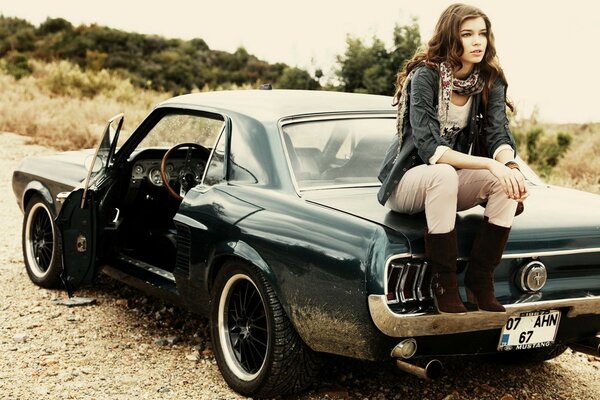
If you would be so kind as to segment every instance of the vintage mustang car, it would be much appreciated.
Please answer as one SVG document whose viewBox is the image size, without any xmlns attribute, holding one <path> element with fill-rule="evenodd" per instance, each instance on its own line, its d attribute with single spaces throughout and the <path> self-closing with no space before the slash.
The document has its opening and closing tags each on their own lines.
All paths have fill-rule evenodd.
<svg viewBox="0 0 600 400">
<path fill-rule="evenodd" d="M 429 284 L 424 279 L 428 266 L 423 256 L 424 216 L 394 214 L 376 201 L 378 165 L 395 133 L 396 112 L 389 97 L 327 92 L 251 90 L 193 94 L 176 97 L 159 104 L 127 138 L 120 134 L 123 115 L 110 119 L 96 152 L 87 150 L 24 159 L 13 175 L 13 189 L 24 214 L 23 247 L 25 265 L 32 282 L 43 287 L 65 286 L 70 293 L 93 281 L 99 271 L 209 317 L 216 360 L 228 385 L 244 395 L 269 396 L 303 390 L 315 379 L 324 352 L 370 360 L 393 359 L 401 369 L 427 378 L 439 375 L 442 355 L 485 354 L 515 361 L 544 360 L 558 356 L 568 347 L 598 355 L 600 324 L 600 196 L 543 184 L 521 161 L 531 194 L 524 213 L 516 218 L 502 261 L 495 275 L 497 296 L 507 312 L 493 313 L 475 310 L 458 315 L 438 313 L 433 305 Z M 483 216 L 482 206 L 458 213 L 457 228 L 461 245 L 458 272 L 461 285 L 474 232 Z"/>
</svg>

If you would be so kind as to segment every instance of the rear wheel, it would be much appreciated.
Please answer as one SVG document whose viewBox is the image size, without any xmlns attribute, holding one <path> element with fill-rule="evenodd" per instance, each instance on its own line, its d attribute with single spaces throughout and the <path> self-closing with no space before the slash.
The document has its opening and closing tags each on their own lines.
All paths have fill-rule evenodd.
<svg viewBox="0 0 600 400">
<path fill-rule="evenodd" d="M 299 336 L 284 312 L 272 288 L 260 271 L 254 267 L 239 261 L 230 261 L 223 266 L 216 277 L 212 293 L 211 326 L 211 334 L 217 362 L 225 381 L 236 391 L 247 396 L 269 397 L 303 391 L 313 382 L 319 371 L 320 362 L 316 353 L 309 349 Z"/>
<path fill-rule="evenodd" d="M 60 276 L 62 268 L 61 255 L 58 232 L 54 222 L 54 217 L 47 202 L 39 195 L 34 195 L 27 204 L 24 215 L 22 235 L 22 243 L 25 266 L 28 274 L 30 278 L 36 285 L 47 288 L 57 288 L 62 286 Z"/>
</svg>

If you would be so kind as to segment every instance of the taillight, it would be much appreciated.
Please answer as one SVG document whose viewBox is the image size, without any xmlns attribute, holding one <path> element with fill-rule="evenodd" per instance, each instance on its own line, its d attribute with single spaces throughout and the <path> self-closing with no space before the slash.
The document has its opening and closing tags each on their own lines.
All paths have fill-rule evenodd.
<svg viewBox="0 0 600 400">
<path fill-rule="evenodd" d="M 389 304 L 400 303 L 407 303 L 425 300 L 431 298 L 430 285 L 430 276 L 427 263 L 422 261 L 410 259 L 392 259 L 387 266 L 387 272 L 386 293 L 387 299 Z"/>
</svg>

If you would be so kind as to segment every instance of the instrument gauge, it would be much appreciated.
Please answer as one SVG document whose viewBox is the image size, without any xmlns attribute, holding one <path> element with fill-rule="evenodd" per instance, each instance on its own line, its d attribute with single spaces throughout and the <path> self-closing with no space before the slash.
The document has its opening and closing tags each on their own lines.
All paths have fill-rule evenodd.
<svg viewBox="0 0 600 400">
<path fill-rule="evenodd" d="M 151 183 L 157 186 L 162 186 L 163 184 L 162 176 L 161 175 L 160 170 L 156 169 L 152 169 L 154 170 L 151 170 L 149 176 Z"/>
<path fill-rule="evenodd" d="M 136 175 L 140 175 L 143 174 L 144 170 L 144 167 L 140 164 L 138 164 L 134 166 L 134 172 Z"/>
</svg>

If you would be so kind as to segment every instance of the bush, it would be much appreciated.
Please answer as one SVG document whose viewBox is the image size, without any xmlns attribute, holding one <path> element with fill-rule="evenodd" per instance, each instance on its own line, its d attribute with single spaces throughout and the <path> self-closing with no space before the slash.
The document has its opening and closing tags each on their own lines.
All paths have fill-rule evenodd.
<svg viewBox="0 0 600 400">
<path fill-rule="evenodd" d="M 534 126 L 524 135 L 526 148 L 526 158 L 529 164 L 540 174 L 545 177 L 549 176 L 561 157 L 566 153 L 570 146 L 572 141 L 572 137 L 569 133 L 560 132 L 555 135 L 546 135 L 543 128 L 539 126 Z M 516 136 L 523 140 L 523 134 L 517 134 Z"/>
<path fill-rule="evenodd" d="M 13 76 L 14 78 L 18 80 L 26 76 L 30 75 L 33 71 L 32 67 L 30 66 L 26 57 L 20 53 L 16 53 L 7 57 L 6 58 L 3 68 L 8 74 Z"/>
</svg>

